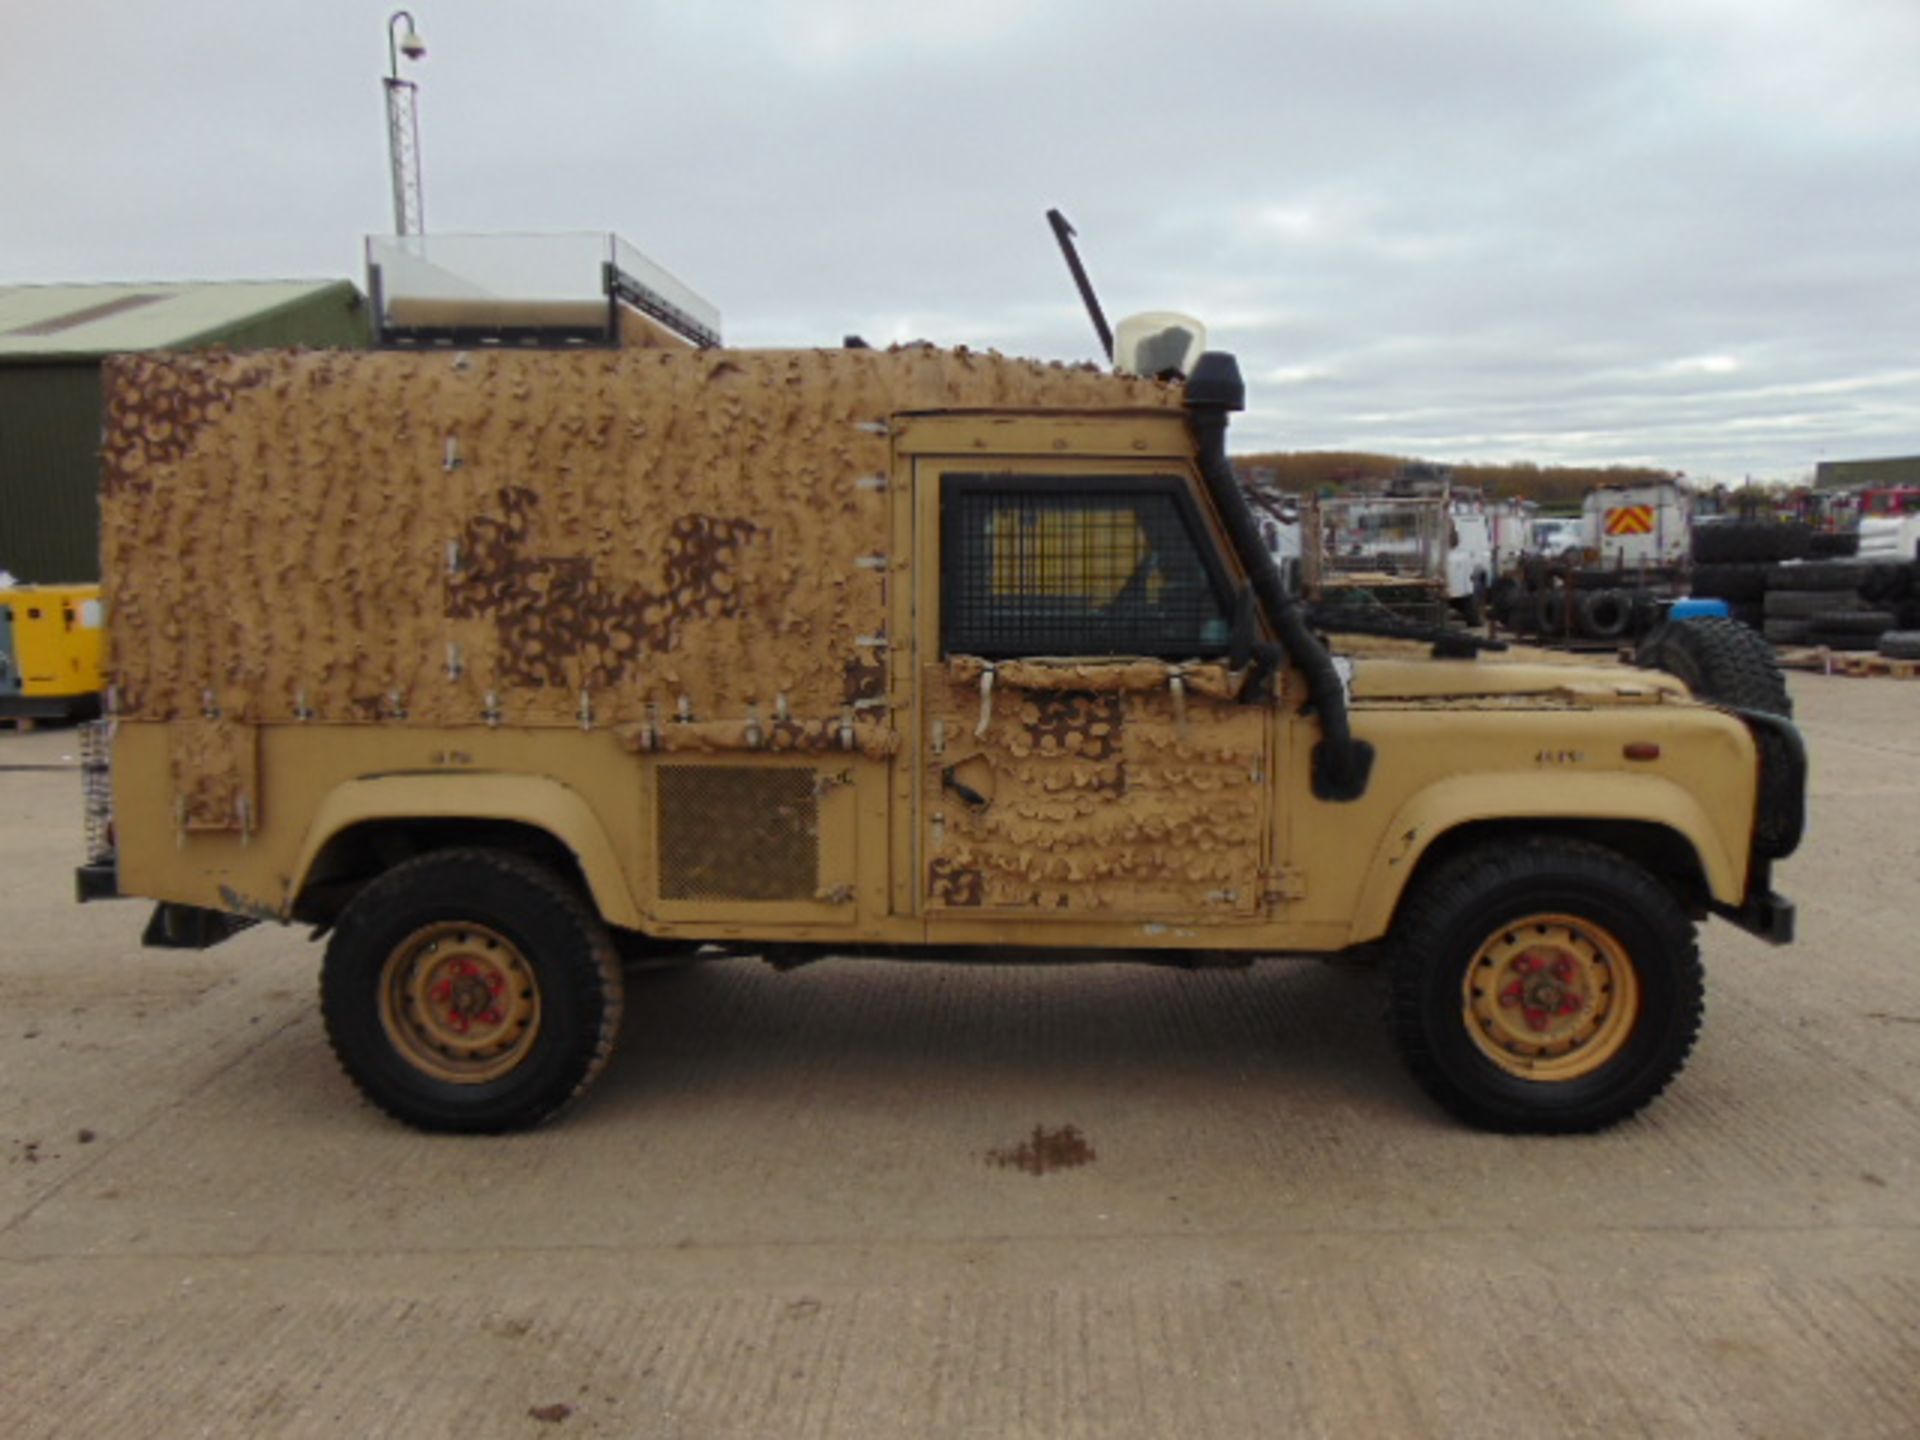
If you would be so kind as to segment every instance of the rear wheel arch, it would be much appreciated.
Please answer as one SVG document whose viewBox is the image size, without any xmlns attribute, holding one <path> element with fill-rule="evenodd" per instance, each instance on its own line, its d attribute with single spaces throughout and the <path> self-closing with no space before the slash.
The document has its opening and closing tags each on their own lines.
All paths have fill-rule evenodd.
<svg viewBox="0 0 1920 1440">
<path fill-rule="evenodd" d="M 520 856 L 542 866 L 579 890 L 608 924 L 639 929 L 642 920 L 607 829 L 578 793 L 555 781 L 534 777 L 469 777 L 400 777 L 352 781 L 335 789 L 319 807 L 302 848 L 290 889 L 293 916 L 306 923 L 329 924 L 360 889 L 396 866 L 440 850 L 480 847 Z"/>
</svg>

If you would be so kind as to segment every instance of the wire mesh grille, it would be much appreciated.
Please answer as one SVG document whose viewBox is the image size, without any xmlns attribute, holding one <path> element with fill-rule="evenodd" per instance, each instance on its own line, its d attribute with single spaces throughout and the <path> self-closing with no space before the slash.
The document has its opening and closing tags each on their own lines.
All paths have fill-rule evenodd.
<svg viewBox="0 0 1920 1440">
<path fill-rule="evenodd" d="M 1227 615 L 1187 518 L 1169 491 L 1038 490 L 1020 487 L 957 486 L 949 482 L 942 507 L 944 652 L 998 658 L 1026 655 L 1141 655 L 1177 659 L 1222 653 L 1230 636 Z"/>
<path fill-rule="evenodd" d="M 85 723 L 79 727 L 86 852 L 88 863 L 100 863 L 112 858 L 114 851 L 110 750 L 111 724 L 106 721 Z"/>
<path fill-rule="evenodd" d="M 789 767 L 662 765 L 658 771 L 657 836 L 662 899 L 693 901 L 769 901 L 814 899 L 818 886 L 819 825 L 814 771 Z"/>
</svg>

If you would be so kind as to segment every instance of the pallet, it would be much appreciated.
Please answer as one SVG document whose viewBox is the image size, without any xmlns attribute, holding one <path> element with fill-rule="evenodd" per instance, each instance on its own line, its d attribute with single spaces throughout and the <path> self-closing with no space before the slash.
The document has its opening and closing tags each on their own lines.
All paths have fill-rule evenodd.
<svg viewBox="0 0 1920 1440">
<path fill-rule="evenodd" d="M 1777 658 L 1782 668 L 1856 677 L 1880 677 L 1909 680 L 1920 679 L 1920 660 L 1897 659 L 1870 652 L 1834 651 L 1826 647 L 1797 647 L 1779 650 Z"/>
</svg>

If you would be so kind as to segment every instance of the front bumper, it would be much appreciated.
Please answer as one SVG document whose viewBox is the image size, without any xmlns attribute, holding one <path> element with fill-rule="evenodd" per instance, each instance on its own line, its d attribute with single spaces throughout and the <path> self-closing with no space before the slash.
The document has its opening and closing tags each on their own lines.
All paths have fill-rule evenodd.
<svg viewBox="0 0 1920 1440">
<path fill-rule="evenodd" d="M 1770 883 L 1770 867 L 1766 861 L 1756 860 L 1746 899 L 1739 905 L 1712 904 L 1712 912 L 1773 945 L 1789 945 L 1795 939 L 1796 911 L 1794 903 L 1772 890 Z"/>
<path fill-rule="evenodd" d="M 1772 863 L 1793 853 L 1804 837 L 1807 760 L 1804 741 L 1791 721 L 1776 714 L 1729 707 L 1748 727 L 1754 738 L 1758 759 L 1754 824 L 1750 844 L 1746 896 L 1739 905 L 1712 905 L 1713 912 L 1776 946 L 1792 943 L 1795 933 L 1795 905 L 1771 889 Z"/>
</svg>

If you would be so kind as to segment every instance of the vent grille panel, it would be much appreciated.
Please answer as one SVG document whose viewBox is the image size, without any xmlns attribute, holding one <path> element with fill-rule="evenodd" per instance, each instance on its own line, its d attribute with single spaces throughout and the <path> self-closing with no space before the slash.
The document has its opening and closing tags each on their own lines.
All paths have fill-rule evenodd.
<svg viewBox="0 0 1920 1440">
<path fill-rule="evenodd" d="M 661 898 L 682 901 L 787 901 L 815 899 L 818 887 L 819 821 L 814 771 L 788 767 L 663 765 L 658 768 L 658 848 Z"/>
</svg>

